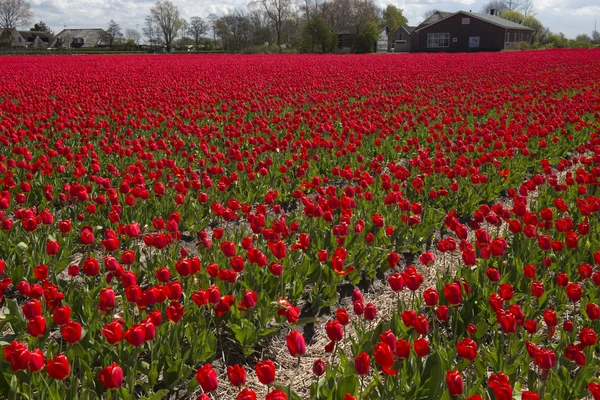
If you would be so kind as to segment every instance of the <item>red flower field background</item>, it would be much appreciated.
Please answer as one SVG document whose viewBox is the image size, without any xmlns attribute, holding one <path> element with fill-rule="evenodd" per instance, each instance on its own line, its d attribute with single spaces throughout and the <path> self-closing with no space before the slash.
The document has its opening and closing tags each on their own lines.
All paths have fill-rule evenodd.
<svg viewBox="0 0 600 400">
<path fill-rule="evenodd" d="M 95 56 L 2 58 L 0 104 L 0 343 L 5 357 L 0 363 L 0 396 L 17 399 L 179 398 L 296 399 L 600 399 L 598 333 L 600 322 L 600 50 L 567 50 L 488 54 L 323 56 Z"/>
</svg>

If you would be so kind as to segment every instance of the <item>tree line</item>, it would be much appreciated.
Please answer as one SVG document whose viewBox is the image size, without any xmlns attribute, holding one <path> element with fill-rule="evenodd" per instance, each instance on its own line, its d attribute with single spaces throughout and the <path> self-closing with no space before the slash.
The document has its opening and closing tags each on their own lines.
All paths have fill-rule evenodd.
<svg viewBox="0 0 600 400">
<path fill-rule="evenodd" d="M 209 47 L 213 49 L 237 52 L 259 51 L 282 52 L 291 50 L 309 52 L 331 52 L 337 48 L 339 32 L 347 34 L 351 37 L 350 43 L 351 51 L 362 52 L 373 51 L 378 36 L 384 25 L 394 30 L 407 22 L 401 10 L 390 4 L 384 9 L 378 8 L 373 0 L 303 0 L 299 2 L 292 0 L 252 0 L 248 5 L 248 10 L 234 9 L 223 15 L 210 14 L 206 19 L 196 16 L 187 21 L 181 17 L 178 8 L 169 1 L 158 1 L 151 10 L 145 21 L 143 33 L 150 46 L 165 46 L 169 52 L 173 47 L 192 46 L 197 49 Z"/>
<path fill-rule="evenodd" d="M 170 0 L 156 2 L 145 19 L 142 30 L 129 28 L 124 30 L 112 19 L 106 29 L 108 42 L 111 47 L 133 48 L 139 46 L 143 38 L 150 48 L 172 50 L 220 50 L 228 52 L 339 52 L 340 36 L 345 36 L 344 47 L 353 52 L 374 52 L 378 37 L 384 25 L 391 32 L 408 23 L 401 10 L 390 4 L 384 9 L 377 6 L 373 0 L 251 0 L 246 10 L 234 9 L 222 15 L 211 14 L 205 18 L 194 16 L 187 20 L 182 17 L 178 8 Z M 537 19 L 532 0 L 490 0 L 480 11 L 489 14 L 492 10 L 503 18 L 531 27 L 534 31 L 533 42 L 523 47 L 587 47 L 600 44 L 600 34 L 594 30 L 591 35 L 581 34 L 574 39 L 568 39 L 561 33 L 553 33 Z M 0 28 L 10 29 L 29 24 L 33 16 L 29 2 L 25 0 L 0 0 Z M 39 21 L 31 30 L 52 32 L 44 22 Z M 431 9 L 422 16 L 427 19 L 438 10 Z"/>
</svg>

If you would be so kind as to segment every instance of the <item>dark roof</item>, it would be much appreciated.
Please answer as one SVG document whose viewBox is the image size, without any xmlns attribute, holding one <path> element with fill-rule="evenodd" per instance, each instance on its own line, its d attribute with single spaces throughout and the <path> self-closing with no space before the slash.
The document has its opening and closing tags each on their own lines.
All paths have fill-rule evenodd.
<svg viewBox="0 0 600 400">
<path fill-rule="evenodd" d="M 46 32 L 30 31 L 18 31 L 19 34 L 25 39 L 30 39 L 33 41 L 37 37 L 39 37 L 42 41 L 47 42 L 51 41 L 54 37 L 52 34 Z"/>
<path fill-rule="evenodd" d="M 528 27 L 500 17 L 495 15 L 485 14 L 481 13 L 465 12 L 460 12 L 475 17 L 507 29 L 534 30 Z"/>
<path fill-rule="evenodd" d="M 403 26 L 403 27 L 409 35 L 413 33 L 412 32 L 416 29 L 416 27 L 412 26 Z"/>
<path fill-rule="evenodd" d="M 463 14 L 475 18 L 479 19 L 492 24 L 506 29 L 510 29 L 525 30 L 533 31 L 533 29 L 528 27 L 505 19 L 500 17 L 487 14 L 468 12 L 463 11 L 459 11 L 455 13 L 442 13 L 447 15 L 443 18 L 428 24 L 424 25 L 425 21 L 416 28 L 416 30 L 420 30 L 424 28 L 437 23 L 450 17 L 459 14 Z"/>
<path fill-rule="evenodd" d="M 446 18 L 453 14 L 453 13 L 449 12 L 437 11 L 436 12 L 419 24 L 416 28 L 420 28 L 434 23 Z"/>
<path fill-rule="evenodd" d="M 105 45 L 109 45 L 109 42 L 107 38 L 107 33 L 103 29 L 97 28 L 92 29 L 65 29 L 56 35 L 56 38 L 61 38 L 69 43 L 75 38 L 80 38 L 84 39 L 84 43 L 83 47 L 92 47 Z"/>
</svg>

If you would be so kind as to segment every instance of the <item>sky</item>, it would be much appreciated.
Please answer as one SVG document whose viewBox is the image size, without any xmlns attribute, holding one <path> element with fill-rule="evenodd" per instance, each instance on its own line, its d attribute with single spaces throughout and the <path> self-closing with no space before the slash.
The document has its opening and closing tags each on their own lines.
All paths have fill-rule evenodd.
<svg viewBox="0 0 600 400">
<path fill-rule="evenodd" d="M 43 20 L 57 33 L 65 27 L 72 28 L 106 28 L 112 18 L 124 29 L 130 28 L 142 30 L 144 20 L 156 0 L 30 0 L 35 21 Z M 581 33 L 591 34 L 596 19 L 600 27 L 600 0 L 533 0 L 537 18 L 553 32 L 562 32 L 568 37 L 572 38 Z M 388 3 L 402 9 L 409 21 L 409 25 L 416 25 L 422 21 L 424 12 L 433 8 L 451 12 L 462 10 L 467 11 L 479 12 L 486 0 L 444 0 L 440 1 L 426 0 L 375 0 L 379 6 L 385 7 Z M 179 9 L 183 17 L 187 19 L 195 15 L 205 18 L 212 13 L 223 14 L 235 8 L 247 9 L 247 0 L 171 0 Z"/>
</svg>

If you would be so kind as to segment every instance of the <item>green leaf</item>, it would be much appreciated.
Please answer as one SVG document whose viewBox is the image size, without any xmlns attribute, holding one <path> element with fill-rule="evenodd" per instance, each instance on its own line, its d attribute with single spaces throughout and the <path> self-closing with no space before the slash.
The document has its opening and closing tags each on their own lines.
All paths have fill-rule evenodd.
<svg viewBox="0 0 600 400">
<path fill-rule="evenodd" d="M 337 385 L 336 398 L 339 400 L 344 400 L 345 394 L 350 394 L 354 396 L 357 392 L 359 383 L 356 375 L 352 374 L 345 377 L 340 380 Z"/>
<path fill-rule="evenodd" d="M 183 360 L 180 359 L 174 362 L 171 366 L 163 375 L 164 384 L 168 387 L 172 387 L 179 381 L 181 376 L 180 371 Z"/>
<path fill-rule="evenodd" d="M 427 394 L 427 399 L 431 400 L 438 399 L 438 394 L 442 386 L 443 378 L 443 368 L 442 361 L 438 353 L 433 353 L 427 360 L 421 376 L 421 380 L 423 383 L 423 387 L 427 389 L 425 391 Z"/>
<path fill-rule="evenodd" d="M 217 340 L 214 334 L 210 331 L 206 331 L 203 343 L 202 350 L 197 361 L 205 361 L 213 358 L 216 353 L 217 345 Z"/>
<path fill-rule="evenodd" d="M 161 389 L 159 391 L 149 395 L 149 400 L 160 400 L 164 398 L 165 396 L 169 394 L 169 390 L 167 389 Z"/>
</svg>

